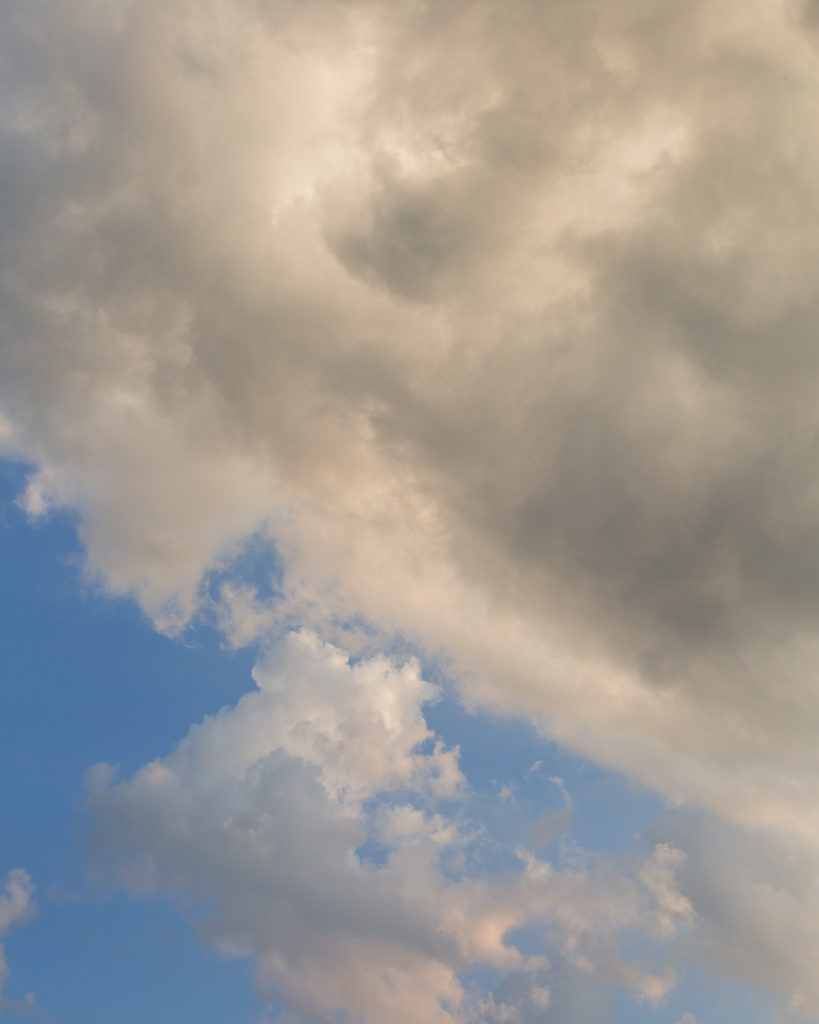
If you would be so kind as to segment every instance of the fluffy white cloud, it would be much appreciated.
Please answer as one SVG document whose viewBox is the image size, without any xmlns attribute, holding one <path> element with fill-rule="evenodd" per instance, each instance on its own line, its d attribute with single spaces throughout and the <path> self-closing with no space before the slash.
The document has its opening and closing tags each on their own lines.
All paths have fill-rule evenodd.
<svg viewBox="0 0 819 1024">
<path fill-rule="evenodd" d="M 23 501 L 34 516 L 57 504 L 77 509 L 90 570 L 115 591 L 133 593 L 162 629 L 178 630 L 202 604 L 202 574 L 227 563 L 245 535 L 265 525 L 287 564 L 281 608 L 265 609 L 239 583 L 224 593 L 223 624 L 233 644 L 296 619 L 334 636 L 359 616 L 445 652 L 469 699 L 526 715 L 564 744 L 721 817 L 819 852 L 819 756 L 814 678 L 818 659 L 817 316 L 816 16 L 812 4 L 726 1 L 407 2 L 118 0 L 12 0 L 0 11 L 2 196 L 0 200 L 0 445 L 37 466 Z M 427 765 L 445 785 L 445 754 L 393 758 L 373 752 L 391 734 L 377 731 L 362 745 L 383 786 Z M 342 760 L 320 772 L 360 779 Z M 799 974 L 795 962 L 776 971 L 783 988 Z M 659 866 L 650 882 L 672 912 Z M 313 756 L 291 737 L 288 757 Z"/>
<path fill-rule="evenodd" d="M 673 872 L 679 857 L 663 844 L 631 870 L 578 857 L 559 868 L 520 852 L 514 869 L 497 871 L 497 856 L 487 858 L 480 823 L 453 812 L 451 798 L 464 784 L 454 752 L 445 750 L 427 728 L 420 708 L 437 694 L 410 662 L 399 668 L 380 657 L 351 665 L 342 652 L 302 632 L 291 635 L 256 668 L 257 689 L 194 728 L 167 757 L 144 766 L 132 779 L 116 782 L 105 765 L 90 771 L 89 786 L 96 824 L 95 847 L 99 866 L 136 889 L 158 888 L 181 893 L 212 910 L 201 929 L 204 937 L 228 954 L 255 956 L 259 981 L 305 1021 L 342 1009 L 364 1022 L 511 1021 L 548 1007 L 549 965 L 544 955 L 524 955 L 508 937 L 513 929 L 536 924 L 557 952 L 590 978 L 629 986 L 640 998 L 659 999 L 674 980 L 622 958 L 618 938 L 624 929 L 674 938 L 673 915 L 684 925 L 691 907 L 673 894 Z M 463 988 L 462 975 L 479 965 L 514 974 L 496 993 L 477 997 Z"/>
</svg>

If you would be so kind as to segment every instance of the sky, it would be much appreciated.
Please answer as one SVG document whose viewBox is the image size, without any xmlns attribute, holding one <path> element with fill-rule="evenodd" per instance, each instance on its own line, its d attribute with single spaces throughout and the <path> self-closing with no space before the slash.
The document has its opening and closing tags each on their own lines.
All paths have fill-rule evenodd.
<svg viewBox="0 0 819 1024">
<path fill-rule="evenodd" d="M 794 1024 L 819 1020 L 819 448 L 819 139 L 819 6 L 812 0 L 197 0 L 7 0 L 0 9 L 0 1021 L 277 1024 Z"/>
</svg>

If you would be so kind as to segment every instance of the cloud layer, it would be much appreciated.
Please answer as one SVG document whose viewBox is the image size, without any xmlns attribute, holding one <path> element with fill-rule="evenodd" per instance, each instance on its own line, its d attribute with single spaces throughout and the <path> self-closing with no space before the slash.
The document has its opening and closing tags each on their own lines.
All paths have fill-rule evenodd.
<svg viewBox="0 0 819 1024">
<path fill-rule="evenodd" d="M 161 629 L 178 630 L 202 607 L 202 575 L 227 563 L 250 532 L 267 529 L 287 567 L 277 608 L 222 608 L 234 643 L 296 620 L 335 637 L 362 617 L 385 632 L 402 631 L 447 658 L 468 699 L 527 717 L 571 748 L 771 841 L 819 855 L 816 685 L 819 524 L 816 487 L 817 261 L 816 18 L 812 5 L 766 2 L 489 2 L 221 3 L 26 0 L 3 7 L 0 406 L 4 450 L 37 466 L 23 501 L 34 516 L 55 504 L 77 510 L 90 571 L 114 592 L 133 593 Z M 411 744 L 378 785 L 408 784 L 409 764 L 446 776 L 446 754 L 415 756 Z M 446 971 L 429 984 L 442 1001 Z"/>
</svg>

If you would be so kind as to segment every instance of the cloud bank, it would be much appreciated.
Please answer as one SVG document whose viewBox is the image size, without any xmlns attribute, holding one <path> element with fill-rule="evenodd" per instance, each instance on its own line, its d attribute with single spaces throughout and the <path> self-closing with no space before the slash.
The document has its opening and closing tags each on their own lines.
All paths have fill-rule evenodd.
<svg viewBox="0 0 819 1024">
<path fill-rule="evenodd" d="M 161 630 L 177 631 L 203 608 L 205 573 L 228 564 L 246 536 L 263 529 L 274 539 L 286 567 L 278 605 L 260 609 L 238 582 L 221 614 L 235 643 L 298 622 L 347 644 L 352 621 L 407 635 L 447 660 L 467 700 L 526 717 L 564 744 L 738 828 L 817 863 L 819 807 L 816 696 L 819 510 L 816 485 L 817 262 L 816 11 L 795 2 L 485 2 L 160 2 L 12 0 L 0 14 L 2 46 L 0 444 L 36 467 L 23 500 L 33 516 L 57 505 L 77 510 L 89 571 L 114 592 L 133 594 Z M 411 743 L 378 785 L 408 784 L 408 765 L 445 776 L 446 754 L 415 756 Z M 444 953 L 425 961 L 412 943 L 438 1004 L 457 999 Z M 790 958 L 771 980 L 808 1012 L 819 1012 L 816 993 L 796 998 L 798 968 Z M 303 799 L 331 799 L 314 776 Z"/>
</svg>

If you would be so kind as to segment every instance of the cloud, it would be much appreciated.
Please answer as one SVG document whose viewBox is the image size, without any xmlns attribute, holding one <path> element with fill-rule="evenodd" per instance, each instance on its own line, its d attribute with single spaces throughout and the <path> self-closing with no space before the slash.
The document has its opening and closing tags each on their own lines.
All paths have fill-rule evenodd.
<svg viewBox="0 0 819 1024">
<path fill-rule="evenodd" d="M 773 838 L 715 821 L 690 809 L 680 809 L 657 822 L 648 833 L 653 841 L 663 835 L 675 851 L 676 865 L 672 881 L 674 905 L 687 904 L 691 931 L 688 937 L 696 960 L 710 969 L 725 969 L 753 984 L 761 985 L 778 998 L 789 1019 L 814 1020 L 819 1012 L 819 987 L 814 966 L 819 955 L 819 902 L 816 889 L 816 862 L 813 847 L 784 837 Z"/>
<path fill-rule="evenodd" d="M 517 0 L 508 20 L 472 2 L 437 8 L 378 4 L 277 6 L 275 16 L 248 2 L 193 11 L 185 3 L 126 5 L 105 17 L 90 0 L 56 13 L 45 3 L 9 8 L 4 35 L 21 54 L 8 65 L 5 303 L 2 404 L 20 452 L 38 465 L 25 501 L 34 515 L 55 504 L 79 509 L 89 568 L 115 590 L 134 592 L 162 629 L 178 629 L 196 610 L 201 575 L 265 522 L 288 561 L 287 594 L 316 626 L 343 607 L 448 651 L 478 697 L 547 720 L 556 737 L 660 788 L 744 821 L 805 831 L 815 802 L 812 734 L 802 713 L 815 655 L 811 430 L 813 235 L 808 229 L 815 151 L 805 101 L 814 73 L 808 33 L 786 8 L 674 5 L 658 20 L 638 1 L 601 14 L 593 3 L 549 7 Z"/>
<path fill-rule="evenodd" d="M 489 1024 L 521 1024 L 525 1021 L 543 1019 L 545 1011 L 550 1007 L 552 998 L 548 988 L 538 982 L 537 977 L 512 974 L 506 979 L 498 989 L 481 1002 L 480 1009 L 482 1020 Z"/>
<path fill-rule="evenodd" d="M 7 873 L 5 884 L 5 894 L 0 894 L 0 936 L 6 935 L 13 925 L 27 922 L 33 911 L 33 904 L 31 900 L 33 888 L 29 875 L 23 869 L 13 869 Z"/>
<path fill-rule="evenodd" d="M 570 748 L 740 826 L 819 850 L 815 696 L 819 497 L 815 483 L 817 260 L 816 24 L 810 5 L 751 3 L 556 2 L 352 3 L 126 2 L 14 0 L 0 14 L 3 54 L 0 394 L 3 450 L 37 466 L 23 500 L 32 516 L 60 506 L 77 510 L 89 571 L 113 592 L 134 594 L 161 630 L 179 631 L 206 602 L 200 581 L 262 526 L 274 537 L 287 569 L 275 618 L 236 580 L 223 625 L 232 644 L 296 620 L 334 638 L 361 619 L 444 655 L 467 700 L 526 717 Z"/>
<path fill-rule="evenodd" d="M 677 935 L 669 920 L 677 912 L 682 924 L 689 908 L 672 899 L 674 854 L 670 846 L 660 847 L 631 867 L 575 857 L 557 869 L 512 847 L 504 852 L 515 868 L 501 869 L 479 819 L 464 819 L 451 800 L 465 784 L 456 759 L 427 728 L 421 708 L 437 695 L 411 662 L 401 666 L 376 658 L 350 664 L 343 652 L 306 633 L 292 634 L 261 661 L 254 674 L 259 688 L 195 727 L 168 756 L 144 766 L 133 778 L 117 781 L 105 765 L 90 771 L 88 785 L 95 821 L 94 849 L 99 870 L 138 891 L 160 889 L 208 909 L 200 934 L 226 954 L 254 957 L 259 982 L 304 1021 L 342 1010 L 365 1022 L 510 1021 L 548 1007 L 550 968 L 545 954 L 524 954 L 509 934 L 529 924 L 540 933 L 540 944 L 594 979 L 627 986 L 641 997 L 660 998 L 674 982 L 621 954 L 620 933 Z M 464 978 L 479 965 L 511 978 L 493 993 L 471 991 Z"/>
<path fill-rule="evenodd" d="M 234 649 L 252 644 L 273 633 L 278 623 L 273 606 L 259 600 L 257 591 L 250 586 L 225 583 L 220 589 L 217 611 L 219 630 L 224 636 L 229 646 Z"/>
<path fill-rule="evenodd" d="M 5 894 L 0 893 L 0 938 L 6 936 L 13 926 L 26 923 L 34 913 L 35 905 L 31 897 L 34 888 L 27 872 L 21 869 L 14 869 L 8 872 L 5 882 Z M 3 1001 L 3 990 L 8 979 L 9 973 L 4 947 L 0 943 L 0 1007 Z"/>
</svg>

